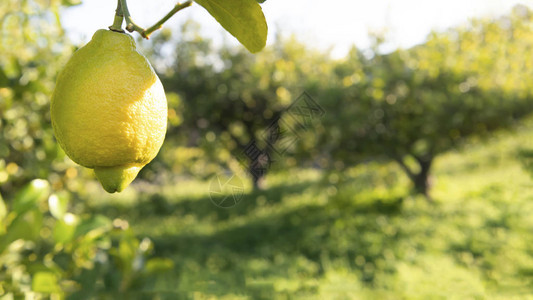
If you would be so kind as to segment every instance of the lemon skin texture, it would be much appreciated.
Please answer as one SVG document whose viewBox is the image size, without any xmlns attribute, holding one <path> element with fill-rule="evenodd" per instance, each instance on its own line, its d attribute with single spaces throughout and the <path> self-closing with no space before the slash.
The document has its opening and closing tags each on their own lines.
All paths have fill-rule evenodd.
<svg viewBox="0 0 533 300">
<path fill-rule="evenodd" d="M 75 52 L 59 75 L 51 101 L 51 119 L 55 135 L 61 147 L 73 161 L 88 168 L 93 168 L 104 189 L 109 193 L 120 192 L 132 182 L 140 170 L 156 156 L 163 142 L 167 126 L 167 101 L 162 84 L 146 58 L 137 51 L 133 38 L 127 34 L 104 30 L 97 30 L 89 43 Z"/>
</svg>

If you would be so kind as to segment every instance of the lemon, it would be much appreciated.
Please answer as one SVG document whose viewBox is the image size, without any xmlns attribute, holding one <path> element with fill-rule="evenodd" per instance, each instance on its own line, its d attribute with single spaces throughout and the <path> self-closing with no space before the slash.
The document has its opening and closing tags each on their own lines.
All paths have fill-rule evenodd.
<svg viewBox="0 0 533 300">
<path fill-rule="evenodd" d="M 51 101 L 51 116 L 52 124 L 57 141 L 69 157 L 75 162 L 85 167 L 94 169 L 96 176 L 106 191 L 110 193 L 122 191 L 134 180 L 140 170 L 156 156 L 163 142 L 167 125 L 167 101 L 162 84 L 146 58 L 137 51 L 133 38 L 127 34 L 106 30 L 97 30 L 89 43 L 75 52 L 59 75 Z"/>
</svg>

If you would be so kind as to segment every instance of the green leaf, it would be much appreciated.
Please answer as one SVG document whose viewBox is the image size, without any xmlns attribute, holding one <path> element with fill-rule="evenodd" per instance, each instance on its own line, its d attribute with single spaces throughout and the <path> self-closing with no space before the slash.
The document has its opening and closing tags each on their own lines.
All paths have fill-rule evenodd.
<svg viewBox="0 0 533 300">
<path fill-rule="evenodd" d="M 73 238 L 79 221 L 78 217 L 72 214 L 66 214 L 64 218 L 56 222 L 53 232 L 53 236 L 56 243 L 66 243 L 71 242 Z"/>
<path fill-rule="evenodd" d="M 137 251 L 139 247 L 139 241 L 133 235 L 131 229 L 128 229 L 124 234 L 121 239 L 118 250 L 117 254 L 120 261 L 119 267 L 123 273 L 127 274 L 131 272 L 133 268 L 135 260 L 137 256 Z"/>
<path fill-rule="evenodd" d="M 5 235 L 0 236 L 0 253 L 3 252 L 6 247 L 14 241 L 20 239 L 31 241 L 38 240 L 43 221 L 43 216 L 41 212 L 36 209 L 34 209 L 22 215 L 18 215 L 9 226 Z"/>
<path fill-rule="evenodd" d="M 69 200 L 67 195 L 62 195 L 52 194 L 48 199 L 49 208 L 50 212 L 54 217 L 61 220 L 67 211 L 68 204 Z"/>
<path fill-rule="evenodd" d="M 174 263 L 171 259 L 165 258 L 151 258 L 153 259 L 149 259 L 146 263 L 145 270 L 149 275 L 155 275 L 160 274 L 173 269 L 174 267 Z"/>
<path fill-rule="evenodd" d="M 45 293 L 56 293 L 61 291 L 61 290 L 58 284 L 58 278 L 54 273 L 50 272 L 38 272 L 33 276 L 32 283 L 32 289 L 34 292 Z"/>
<path fill-rule="evenodd" d="M 0 193 L 0 224 L 7 215 L 7 208 Z"/>
<path fill-rule="evenodd" d="M 27 185 L 19 192 L 15 196 L 13 203 L 13 211 L 20 215 L 29 210 L 35 207 L 40 202 L 46 199 L 49 193 L 50 188 L 49 183 L 45 180 L 39 179 L 35 179 Z"/>
<path fill-rule="evenodd" d="M 88 219 L 83 220 L 76 228 L 74 235 L 74 239 L 75 238 L 85 235 L 92 231 L 100 231 L 101 234 L 108 230 L 112 229 L 112 224 L 111 220 L 104 216 L 100 215 L 96 215 L 92 216 Z"/>
<path fill-rule="evenodd" d="M 9 80 L 9 79 L 3 70 L 3 69 L 0 68 L 0 87 L 8 86 Z"/>
<path fill-rule="evenodd" d="M 62 0 L 62 5 L 65 6 L 69 7 L 70 6 L 74 6 L 79 5 L 83 2 L 80 0 Z"/>
<path fill-rule="evenodd" d="M 8 213 L 6 205 L 0 193 L 0 236 L 4 235 L 6 232 L 6 225 L 5 219 Z"/>
<path fill-rule="evenodd" d="M 260 5 L 254 0 L 227 0 L 223 1 L 215 0 L 194 0 L 200 5 L 206 9 L 220 24 L 251 52 L 254 53 L 263 49 L 266 43 L 268 29 L 265 18 Z"/>
</svg>

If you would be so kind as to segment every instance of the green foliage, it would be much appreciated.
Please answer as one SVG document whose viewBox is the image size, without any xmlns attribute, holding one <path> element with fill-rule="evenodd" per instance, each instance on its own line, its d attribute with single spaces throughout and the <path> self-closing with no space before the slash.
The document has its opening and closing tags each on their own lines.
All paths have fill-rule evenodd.
<svg viewBox="0 0 533 300">
<path fill-rule="evenodd" d="M 168 169 L 192 174 L 196 176 L 209 176 L 220 171 L 220 167 L 236 169 L 247 169 L 246 162 L 241 166 L 235 159 L 251 140 L 257 140 L 260 148 L 266 151 L 274 152 L 265 142 L 265 136 L 271 135 L 267 130 L 268 126 L 282 117 L 285 113 L 287 107 L 305 90 L 315 91 L 318 84 L 327 84 L 326 75 L 333 67 L 327 55 L 310 49 L 293 38 L 279 38 L 274 47 L 265 49 L 260 53 L 252 55 L 243 50 L 224 47 L 216 50 L 208 40 L 203 39 L 199 36 L 197 23 L 187 22 L 176 40 L 167 32 L 163 40 L 155 40 L 148 51 L 154 61 L 166 61 L 158 69 L 160 77 L 169 95 L 170 125 L 165 144 L 157 161 L 168 165 Z M 314 149 L 313 135 L 310 131 L 305 138 L 308 142 L 302 148 L 301 153 Z M 165 45 L 176 49 L 174 58 L 160 51 Z M 286 160 L 279 159 L 276 167 L 282 167 Z M 194 149 L 183 149 L 183 145 L 195 147 Z"/>
<path fill-rule="evenodd" d="M 222 26 L 242 43 L 250 52 L 254 53 L 263 49 L 266 43 L 268 28 L 261 8 L 257 1 L 251 0 L 227 0 L 223 2 L 212 0 L 194 0 L 199 4 L 205 8 Z"/>
<path fill-rule="evenodd" d="M 530 29 L 533 22 L 530 11 L 523 7 L 517 7 L 512 15 L 496 20 L 475 20 L 460 28 L 432 34 L 426 43 L 407 50 L 398 50 L 388 54 L 381 54 L 376 50 L 370 58 L 355 50 L 335 67 L 336 84 L 325 88 L 320 97 L 326 111 L 335 113 L 326 115 L 325 130 L 320 137 L 320 144 L 328 144 L 334 153 L 331 163 L 339 161 L 346 165 L 369 159 L 385 158 L 397 161 L 417 185 L 425 185 L 432 161 L 439 154 L 462 145 L 470 137 L 485 137 L 494 130 L 516 126 L 518 120 L 533 112 L 533 95 L 528 87 L 533 84 L 533 77 L 529 67 L 532 63 L 531 56 L 516 54 L 529 52 L 533 44 L 533 35 Z M 417 165 L 410 165 L 405 159 L 413 159 Z M 378 43 L 373 49 L 380 48 Z"/>
<path fill-rule="evenodd" d="M 62 0 L 62 5 L 67 7 L 72 6 L 78 5 L 82 3 L 82 1 L 80 0 Z"/>
<path fill-rule="evenodd" d="M 83 171 L 66 158 L 54 139 L 49 117 L 49 101 L 54 85 L 56 75 L 73 51 L 73 47 L 65 39 L 59 23 L 59 1 L 20 1 L 10 0 L 0 2 L 0 131 L 0 195 L 0 242 L 0 296 L 19 298 L 24 295 L 71 297 L 75 299 L 95 297 L 128 291 L 140 291 L 156 277 L 154 272 L 162 273 L 173 266 L 164 258 L 151 259 L 152 246 L 148 238 L 140 241 L 127 230 L 127 222 L 109 219 L 103 215 L 87 215 L 69 212 L 72 202 L 79 200 L 77 192 L 84 192 L 85 184 L 81 185 L 78 176 L 84 176 Z M 134 256 L 123 256 L 129 246 Z M 113 250 L 120 248 L 122 252 Z"/>
<path fill-rule="evenodd" d="M 58 22 L 58 1 L 42 1 L 38 0 L 26 1 L 7 0 L 0 3 L 0 81 L 0 162 L 0 191 L 7 199 L 29 181 L 35 178 L 50 178 L 51 184 L 58 188 L 69 181 L 64 172 L 74 165 L 63 162 L 64 156 L 54 139 L 49 116 L 49 99 L 55 83 L 55 77 L 61 66 L 72 52 L 72 48 L 63 36 L 63 32 Z"/>
<path fill-rule="evenodd" d="M 287 124 L 286 108 L 305 90 L 325 109 L 325 117 L 312 125 L 312 130 L 293 132 L 298 143 L 281 157 L 274 157 L 276 167 L 293 166 L 297 160 L 300 165 L 310 165 L 339 170 L 370 159 L 396 160 L 411 179 L 417 192 L 427 193 L 430 187 L 429 176 L 434 158 L 440 154 L 460 146 L 471 137 L 488 137 L 494 130 L 513 127 L 533 110 L 530 87 L 532 83 L 530 56 L 514 53 L 526 53 L 533 43 L 530 13 L 525 7 L 518 6 L 511 15 L 497 20 L 474 20 L 464 26 L 441 33 L 433 33 L 425 43 L 410 49 L 381 54 L 378 50 L 383 39 L 377 38 L 372 51 L 364 53 L 354 48 L 346 58 L 336 61 L 292 39 L 278 38 L 273 47 L 253 56 L 241 51 L 224 47 L 216 50 L 196 33 L 191 23 L 186 25 L 178 41 L 168 36 L 161 42 L 177 49 L 175 58 L 164 57 L 167 64 L 159 70 L 167 90 L 180 97 L 179 103 L 170 110 L 178 113 L 179 123 L 170 129 L 172 138 L 166 140 L 171 150 L 184 143 L 201 148 L 203 153 L 221 164 L 232 165 L 227 153 L 237 156 L 251 140 L 256 140 L 260 149 L 272 158 L 274 153 L 266 143 L 272 137 L 266 130 L 270 124 Z M 153 53 L 155 60 L 163 60 L 162 53 Z M 215 167 L 203 168 L 209 174 L 216 172 Z"/>
<path fill-rule="evenodd" d="M 112 217 L 126 217 L 135 233 L 151 237 L 158 252 L 172 258 L 175 268 L 156 284 L 169 298 L 218 299 L 333 299 L 520 299 L 533 292 L 530 282 L 532 275 L 533 260 L 529 254 L 533 249 L 532 221 L 530 215 L 533 208 L 531 182 L 515 154 L 516 146 L 533 139 L 532 122 L 514 133 L 498 132 L 489 143 L 470 142 L 462 150 L 444 154 L 436 159 L 434 167 L 435 185 L 433 193 L 435 202 L 430 204 L 422 197 L 407 196 L 407 178 L 396 164 L 371 162 L 349 168 L 342 173 L 308 169 L 294 169 L 270 174 L 267 178 L 268 189 L 262 192 L 251 192 L 248 185 L 242 202 L 230 209 L 218 209 L 209 200 L 209 181 L 183 180 L 177 185 L 139 194 L 132 200 L 108 198 L 90 200 L 93 213 L 105 212 Z"/>
<path fill-rule="evenodd" d="M 5 209 L 5 203 L 1 203 L 7 214 L 2 218 L 0 236 L 0 267 L 1 271 L 0 280 L 4 296 L 10 297 L 32 292 L 43 295 L 54 295 L 76 299 L 142 291 L 157 276 L 173 268 L 172 262 L 163 258 L 150 258 L 154 246 L 149 239 L 138 240 L 128 228 L 128 222 L 120 219 L 111 220 L 105 216 L 96 214 L 90 216 L 78 215 L 67 212 L 68 198 L 50 193 L 48 181 L 35 179 L 15 195 L 10 209 Z"/>
<path fill-rule="evenodd" d="M 154 36 L 148 50 L 169 94 L 169 129 L 165 144 L 157 159 L 143 170 L 139 180 L 121 195 L 106 196 L 93 180 L 93 175 L 69 161 L 54 140 L 49 118 L 49 99 L 57 73 L 74 50 L 65 38 L 58 22 L 59 3 L 70 5 L 77 1 L 0 1 L 0 251 L 0 298 L 145 298 L 310 299 L 517 298 L 531 294 L 532 251 L 531 192 L 531 125 L 520 121 L 531 111 L 532 62 L 528 54 L 533 46 L 531 12 L 518 6 L 511 16 L 492 21 L 476 20 L 450 31 L 432 34 L 424 45 L 391 53 L 363 52 L 355 48 L 345 59 L 334 60 L 291 38 L 281 38 L 257 55 L 227 47 L 217 48 L 199 36 L 192 23 L 187 23 L 177 39 L 166 32 Z M 208 178 L 222 169 L 243 169 L 233 158 L 252 138 L 263 142 L 265 127 L 287 114 L 285 108 L 305 90 L 327 111 L 311 130 L 298 132 L 298 144 L 274 163 L 264 191 L 254 191 L 247 182 L 244 197 L 235 208 L 221 210 L 211 205 Z M 432 161 L 434 204 L 408 194 L 408 177 L 401 172 L 417 173 L 424 158 Z M 212 7 L 230 27 L 234 17 Z M 524 125 L 515 133 L 495 131 Z M 492 137 L 488 145 L 478 138 Z M 401 167 L 386 161 L 397 160 Z"/>
</svg>

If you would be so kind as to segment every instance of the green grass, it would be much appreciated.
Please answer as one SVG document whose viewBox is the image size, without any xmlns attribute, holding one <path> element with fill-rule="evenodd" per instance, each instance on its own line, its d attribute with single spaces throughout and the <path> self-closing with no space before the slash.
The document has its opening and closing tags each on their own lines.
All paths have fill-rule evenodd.
<svg viewBox="0 0 533 300">
<path fill-rule="evenodd" d="M 155 245 L 154 255 L 171 258 L 175 265 L 172 271 L 162 274 L 155 285 L 147 290 L 146 297 L 197 299 L 533 299 L 533 182 L 518 156 L 518 150 L 533 141 L 533 126 L 525 125 L 513 133 L 500 133 L 484 143 L 475 142 L 439 157 L 432 174 L 434 203 L 429 203 L 422 198 L 408 196 L 409 182 L 395 165 L 372 163 L 356 167 L 343 174 L 328 174 L 313 170 L 290 170 L 269 175 L 266 190 L 261 193 L 251 193 L 249 186 L 243 199 L 236 207 L 225 209 L 214 206 L 209 199 L 209 182 L 185 181 L 159 189 L 147 188 L 137 194 L 133 192 L 117 196 L 105 196 L 88 204 L 92 211 L 127 220 L 138 236 L 151 238 Z"/>
</svg>

